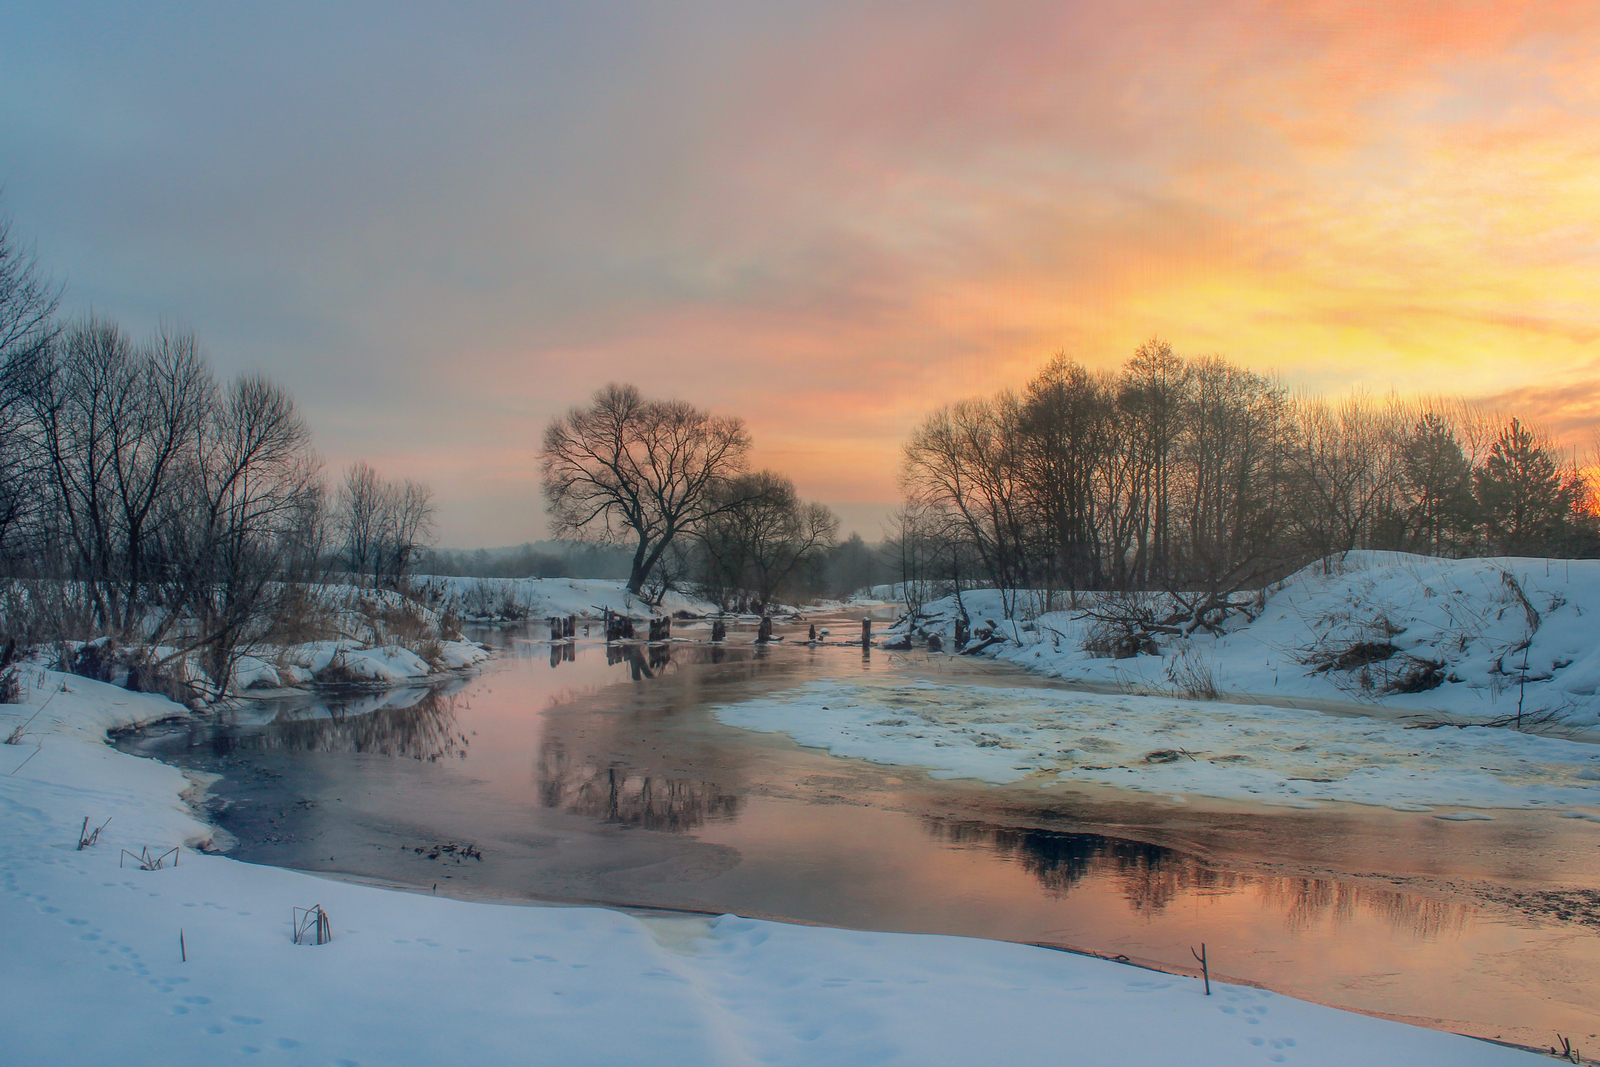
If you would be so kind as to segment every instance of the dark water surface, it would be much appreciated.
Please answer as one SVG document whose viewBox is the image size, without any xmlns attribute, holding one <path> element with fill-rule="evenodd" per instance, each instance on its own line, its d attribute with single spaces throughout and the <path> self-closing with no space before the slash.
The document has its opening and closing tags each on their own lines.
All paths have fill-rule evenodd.
<svg viewBox="0 0 1600 1067">
<path fill-rule="evenodd" d="M 1188 806 L 1102 789 L 999 787 L 929 779 L 917 770 L 843 759 L 717 723 L 707 708 L 830 677 L 891 684 L 913 677 L 966 685 L 1046 685 L 1039 678 L 968 658 L 785 644 L 757 650 L 744 632 L 714 650 L 691 628 L 673 645 L 616 649 L 583 639 L 557 647 L 511 630 L 492 635 L 501 655 L 482 675 L 434 690 L 260 702 L 212 721 L 170 722 L 118 739 L 121 749 L 223 776 L 211 789 L 212 821 L 235 839 L 239 860 L 390 881 L 459 896 L 681 908 L 884 930 L 948 933 L 1065 945 L 1176 969 L 1192 967 L 1189 948 L 1206 942 L 1214 972 L 1328 1003 L 1531 1044 L 1550 1044 L 1553 1029 L 1588 1043 L 1600 1027 L 1591 992 L 1600 976 L 1600 940 L 1586 904 L 1561 904 L 1568 919 L 1535 917 L 1514 895 L 1600 889 L 1600 826 L 1538 814 L 1501 813 L 1494 823 L 1448 823 L 1417 814 L 1348 806 L 1290 813 L 1222 803 Z M 860 624 L 831 619 L 836 635 Z"/>
</svg>

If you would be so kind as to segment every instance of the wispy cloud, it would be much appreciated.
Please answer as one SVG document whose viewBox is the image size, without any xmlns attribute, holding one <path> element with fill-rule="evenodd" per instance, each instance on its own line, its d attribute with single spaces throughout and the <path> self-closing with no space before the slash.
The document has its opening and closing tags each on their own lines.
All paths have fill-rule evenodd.
<svg viewBox="0 0 1600 1067">
<path fill-rule="evenodd" d="M 892 500 L 899 440 L 930 406 L 1021 381 L 1057 349 L 1108 366 L 1153 332 L 1189 352 L 1217 352 L 1306 386 L 1517 397 L 1564 434 L 1586 436 L 1595 403 L 1577 381 L 1600 358 L 1595 293 L 1600 291 L 1600 79 L 1591 60 L 1600 39 L 1590 3 L 1275 3 L 1264 0 L 1154 0 L 1149 3 L 726 4 L 220 9 L 45 5 L 20 13 L 0 47 L 0 177 L 18 224 L 70 281 L 69 301 L 145 325 L 166 314 L 195 323 L 223 367 L 265 367 L 302 398 L 334 463 L 362 456 L 439 484 L 450 541 L 511 541 L 538 535 L 533 450 L 542 421 L 612 378 L 748 417 L 763 461 L 791 470 L 809 495 L 855 503 Z"/>
</svg>

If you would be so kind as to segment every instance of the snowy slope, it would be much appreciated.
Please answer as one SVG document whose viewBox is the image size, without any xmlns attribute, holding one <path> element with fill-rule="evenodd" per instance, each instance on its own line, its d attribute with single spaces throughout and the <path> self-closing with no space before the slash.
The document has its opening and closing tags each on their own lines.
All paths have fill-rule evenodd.
<svg viewBox="0 0 1600 1067">
<path fill-rule="evenodd" d="M 1095 600 L 1083 596 L 1079 610 L 1031 611 L 1030 594 L 1023 593 L 1016 623 L 1006 621 L 996 591 L 964 592 L 962 600 L 974 624 L 992 619 L 1009 639 L 994 650 L 999 657 L 1051 676 L 1138 691 L 1193 693 L 1198 682 L 1222 693 L 1266 700 L 1302 698 L 1373 703 L 1410 712 L 1436 712 L 1474 722 L 1515 715 L 1520 699 L 1527 718 L 1548 714 L 1576 726 L 1600 725 L 1600 561 L 1509 558 L 1450 560 L 1404 554 L 1356 552 L 1332 566 L 1312 565 L 1262 593 L 1254 619 L 1235 614 L 1223 634 L 1157 638 L 1161 654 L 1118 659 L 1094 656 L 1082 649 L 1095 621 L 1084 616 Z M 926 629 L 950 635 L 958 611 L 953 597 L 928 604 Z M 1436 664 L 1440 685 L 1418 692 L 1391 691 L 1418 664 Z M 1358 645 L 1395 648 L 1387 659 L 1341 667 L 1340 656 Z"/>
<path fill-rule="evenodd" d="M 474 904 L 337 882 L 187 850 L 210 835 L 178 796 L 192 783 L 172 767 L 118 753 L 102 742 L 109 726 L 182 712 L 160 699 L 49 672 L 36 678 L 26 704 L 0 706 L 0 733 L 30 720 L 21 743 L 0 750 L 0 958 L 6 962 L 0 1021 L 5 1064 L 24 1067 L 82 1063 L 164 1067 L 240 1062 L 293 1065 L 624 1065 L 1106 1063 L 1131 1061 L 1193 1065 L 1395 1063 L 1487 1067 L 1535 1062 L 1523 1052 L 1223 984 L 1207 999 L 1196 981 L 1037 948 L 960 938 L 863 933 L 724 918 L 641 920 L 609 911 Z M 325 905 L 335 938 L 321 947 L 291 943 L 291 908 Z M 185 845 L 178 865 L 147 871 L 118 864 L 121 849 L 160 851 Z M 74 848 L 84 815 L 107 826 L 95 846 Z"/>
</svg>

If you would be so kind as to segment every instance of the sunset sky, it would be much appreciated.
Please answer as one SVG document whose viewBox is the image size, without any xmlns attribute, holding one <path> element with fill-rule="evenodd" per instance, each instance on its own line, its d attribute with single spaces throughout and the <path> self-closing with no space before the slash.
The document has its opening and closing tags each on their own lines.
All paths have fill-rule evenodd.
<svg viewBox="0 0 1600 1067">
<path fill-rule="evenodd" d="M 1466 394 L 1540 420 L 1571 443 L 1586 446 L 1600 417 L 1600 9 L 1587 2 L 1070 2 L 403 4 L 0 4 L 0 208 L 65 287 L 66 311 L 105 313 L 142 334 L 164 319 L 194 326 L 220 370 L 263 369 L 296 393 L 332 472 L 355 458 L 435 486 L 445 546 L 505 545 L 543 536 L 535 451 L 545 421 L 613 379 L 747 419 L 759 463 L 786 472 L 871 540 L 894 499 L 900 442 L 934 405 L 1025 381 L 1055 351 L 1110 367 L 1153 334 L 1187 354 L 1218 353 L 1304 390 Z"/>
</svg>

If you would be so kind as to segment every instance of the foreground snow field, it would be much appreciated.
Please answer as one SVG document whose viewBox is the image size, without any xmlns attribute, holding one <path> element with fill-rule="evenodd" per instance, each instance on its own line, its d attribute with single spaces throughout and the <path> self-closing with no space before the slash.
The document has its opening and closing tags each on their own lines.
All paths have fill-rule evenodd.
<svg viewBox="0 0 1600 1067">
<path fill-rule="evenodd" d="M 867 933 L 803 927 L 735 918 L 636 918 L 608 910 L 479 904 L 338 882 L 191 851 L 211 835 L 179 795 L 196 785 L 174 768 L 118 753 L 103 742 L 106 729 L 182 712 L 175 704 L 85 680 L 45 672 L 23 705 L 0 705 L 0 733 L 32 718 L 21 743 L 0 749 L 0 959 L 4 960 L 0 1060 L 9 1065 L 118 1064 L 133 1067 L 245 1062 L 293 1065 L 526 1064 L 982 1064 L 986 1063 L 1395 1064 L 1471 1067 L 1535 1062 L 1517 1050 L 1305 1003 L 1256 989 L 1219 984 L 1208 999 L 1198 981 L 1033 947 L 952 937 Z M 322 947 L 292 944 L 291 909 L 316 904 L 329 910 L 335 937 Z M 178 865 L 147 871 L 119 863 L 121 849 L 162 851 L 183 845 Z M 94 846 L 76 849 L 83 817 L 93 826 L 111 820 Z"/>
</svg>

